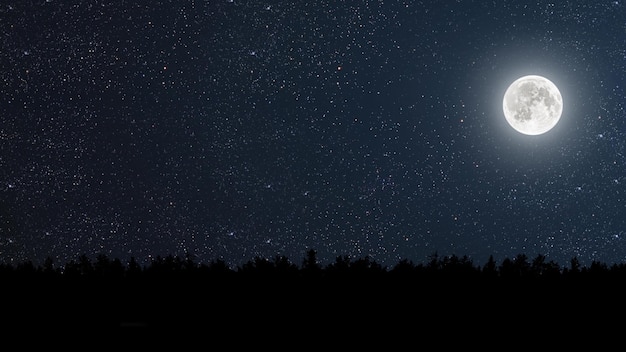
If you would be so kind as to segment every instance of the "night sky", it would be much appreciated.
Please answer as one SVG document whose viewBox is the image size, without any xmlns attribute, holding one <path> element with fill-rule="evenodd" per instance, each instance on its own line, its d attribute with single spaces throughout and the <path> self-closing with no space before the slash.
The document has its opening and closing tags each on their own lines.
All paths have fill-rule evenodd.
<svg viewBox="0 0 626 352">
<path fill-rule="evenodd" d="M 619 1 L 293 1 L 214 0 L 209 1 L 17 0 L 0 4 L 0 262 L 55 260 L 61 264 L 84 254 L 147 261 L 158 256 L 191 254 L 199 263 L 220 259 L 236 266 L 254 258 L 284 255 L 299 265 L 309 249 L 315 249 L 321 262 L 331 262 L 338 256 L 367 257 L 388 266 L 406 258 L 419 264 L 434 254 L 468 256 L 477 264 L 525 253 L 530 259 L 539 254 L 564 265 L 576 256 L 582 263 L 626 261 L 626 3 Z M 502 109 L 503 92 L 516 78 L 531 74 L 543 75 L 557 85 L 564 99 L 563 115 L 555 128 L 539 136 L 522 135 L 507 124 Z"/>
</svg>

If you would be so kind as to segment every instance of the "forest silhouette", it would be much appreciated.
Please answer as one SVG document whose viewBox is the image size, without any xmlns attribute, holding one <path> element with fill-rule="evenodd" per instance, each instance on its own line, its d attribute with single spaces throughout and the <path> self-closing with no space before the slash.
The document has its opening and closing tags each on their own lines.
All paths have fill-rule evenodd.
<svg viewBox="0 0 626 352">
<path fill-rule="evenodd" d="M 405 259 L 388 268 L 367 257 L 338 256 L 333 263 L 320 264 L 315 250 L 309 250 L 299 264 L 280 254 L 271 259 L 258 257 L 234 268 L 221 259 L 199 264 L 191 257 L 168 256 L 154 258 L 148 265 L 140 265 L 133 257 L 127 262 L 101 255 L 93 259 L 85 255 L 57 267 L 50 258 L 39 266 L 30 262 L 0 265 L 2 300 L 5 304 L 3 322 L 8 325 L 33 327 L 47 326 L 54 322 L 66 328 L 100 327 L 123 328 L 145 327 L 190 328 L 210 325 L 214 332 L 243 324 L 255 324 L 257 329 L 284 329 L 322 324 L 332 330 L 348 325 L 374 328 L 371 321 L 393 321 L 399 317 L 431 324 L 449 324 L 463 316 L 467 325 L 472 318 L 494 321 L 531 316 L 554 317 L 566 322 L 570 319 L 579 319 L 581 314 L 595 314 L 623 308 L 626 263 L 608 264 L 596 261 L 587 266 L 581 265 L 577 258 L 572 258 L 569 266 L 561 266 L 542 255 L 530 258 L 523 254 L 496 262 L 492 255 L 484 265 L 477 265 L 467 256 L 439 256 L 435 253 L 425 263 L 416 263 Z"/>
</svg>

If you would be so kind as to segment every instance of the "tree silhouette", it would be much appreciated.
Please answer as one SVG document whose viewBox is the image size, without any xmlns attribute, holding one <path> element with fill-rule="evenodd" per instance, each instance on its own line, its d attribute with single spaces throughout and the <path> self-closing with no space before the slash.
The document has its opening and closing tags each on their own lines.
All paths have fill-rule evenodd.
<svg viewBox="0 0 626 352">
<path fill-rule="evenodd" d="M 308 274 L 309 275 L 314 275 L 319 274 L 320 270 L 321 272 L 321 267 L 317 259 L 317 253 L 315 250 L 311 249 L 307 252 L 306 258 L 303 260 L 302 267 L 302 271 Z"/>
<path fill-rule="evenodd" d="M 568 267 L 562 267 L 540 254 L 530 260 L 524 253 L 511 258 L 504 258 L 499 264 L 491 255 L 483 266 L 475 265 L 469 256 L 439 256 L 436 252 L 424 263 L 416 263 L 404 258 L 388 269 L 368 256 L 358 258 L 342 255 L 323 267 L 314 250 L 308 250 L 299 267 L 284 255 L 277 255 L 270 259 L 258 256 L 237 267 L 232 267 L 220 258 L 207 263 L 197 263 L 189 254 L 183 258 L 173 255 L 153 257 L 144 267 L 133 257 L 126 263 L 99 253 L 93 260 L 85 254 L 58 267 L 49 257 L 39 266 L 30 261 L 14 264 L 0 263 L 0 280 L 5 286 L 4 294 L 12 301 L 28 301 L 30 305 L 47 314 L 60 314 L 57 310 L 62 306 L 66 314 L 98 325 L 136 319 L 157 324 L 179 321 L 176 316 L 184 311 L 200 311 L 216 319 L 229 319 L 230 315 L 222 309 L 234 303 L 259 316 L 279 315 L 292 317 L 298 310 L 328 314 L 335 310 L 363 319 L 362 312 L 367 311 L 382 313 L 387 310 L 403 311 L 408 309 L 421 312 L 427 307 L 477 314 L 478 307 L 489 314 L 521 314 L 536 307 L 558 306 L 557 297 L 566 305 L 580 305 L 582 301 L 599 306 L 609 297 L 621 296 L 623 283 L 626 279 L 626 263 L 617 263 L 610 266 L 594 260 L 589 266 L 583 266 L 575 256 Z M 48 292 L 34 304 L 33 292 L 44 292 Z"/>
<path fill-rule="evenodd" d="M 492 280 L 498 277 L 499 274 L 498 265 L 495 260 L 493 256 L 494 255 L 490 255 L 487 262 L 486 263 L 483 267 L 482 270 L 483 276 L 487 278 Z"/>
</svg>

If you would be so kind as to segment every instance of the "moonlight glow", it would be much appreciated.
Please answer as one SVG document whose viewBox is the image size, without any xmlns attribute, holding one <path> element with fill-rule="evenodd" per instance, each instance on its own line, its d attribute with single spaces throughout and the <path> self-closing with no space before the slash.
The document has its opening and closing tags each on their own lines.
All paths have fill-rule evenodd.
<svg viewBox="0 0 626 352">
<path fill-rule="evenodd" d="M 528 75 L 520 78 L 513 82 L 508 88 L 505 93 L 503 101 L 503 109 L 506 120 L 513 128 L 521 133 L 528 135 L 537 135 L 545 133 L 554 127 L 558 122 L 561 116 L 563 106 L 562 97 L 557 87 L 549 80 L 541 76 L 533 75 Z"/>
</svg>

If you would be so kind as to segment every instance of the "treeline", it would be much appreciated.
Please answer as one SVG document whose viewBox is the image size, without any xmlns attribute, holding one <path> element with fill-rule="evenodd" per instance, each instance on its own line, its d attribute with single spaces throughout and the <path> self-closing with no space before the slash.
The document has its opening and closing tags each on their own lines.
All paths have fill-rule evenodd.
<svg viewBox="0 0 626 352">
<path fill-rule="evenodd" d="M 616 263 L 609 265 L 599 261 L 594 261 L 588 266 L 582 265 L 576 257 L 571 258 L 569 266 L 562 266 L 542 255 L 531 258 L 523 254 L 497 262 L 492 255 L 484 265 L 476 265 L 470 257 L 456 255 L 440 256 L 434 253 L 426 263 L 416 263 L 405 258 L 392 266 L 384 266 L 369 257 L 355 258 L 348 256 L 337 256 L 335 261 L 324 265 L 318 262 L 316 250 L 309 250 L 305 258 L 299 263 L 294 262 L 285 256 L 278 255 L 273 258 L 257 257 L 241 265 L 233 267 L 223 260 L 218 259 L 207 263 L 196 262 L 191 256 L 182 257 L 171 255 L 164 257 L 158 256 L 152 259 L 148 264 L 142 265 L 133 257 L 127 262 L 101 254 L 94 259 L 84 255 L 62 265 L 56 265 L 51 258 L 46 259 L 42 265 L 36 265 L 29 261 L 16 264 L 0 264 L 0 278 L 32 277 L 101 279 L 128 278 L 211 276 L 251 278 L 258 276 L 263 278 L 276 277 L 327 278 L 348 276 L 359 277 L 402 277 L 411 276 L 429 278 L 449 278 L 552 279 L 578 277 L 626 277 L 626 263 Z"/>
<path fill-rule="evenodd" d="M 372 317 L 394 323 L 400 317 L 427 322 L 430 327 L 453 324 L 458 319 L 486 319 L 505 322 L 512 317 L 558 316 L 560 320 L 578 319 L 579 315 L 611 311 L 626 311 L 626 263 L 608 265 L 597 261 L 583 267 L 575 257 L 565 268 L 541 255 L 531 258 L 522 254 L 498 262 L 492 257 L 483 265 L 477 265 L 467 256 L 432 256 L 424 264 L 403 260 L 388 268 L 371 259 L 340 256 L 326 266 L 320 263 L 314 250 L 310 250 L 298 264 L 282 255 L 270 259 L 258 257 L 234 268 L 221 259 L 199 264 L 191 257 L 168 256 L 154 258 L 148 265 L 140 265 L 133 257 L 127 262 L 101 255 L 92 260 L 84 255 L 61 266 L 48 259 L 41 266 L 27 262 L 16 265 L 0 264 L 0 302 L 5 302 L 4 322 L 13 326 L 24 326 L 53 320 L 76 329 L 84 327 L 113 327 L 138 325 L 190 329 L 200 326 L 211 326 L 213 333 L 231 331 L 235 326 L 248 330 L 253 321 L 255 331 L 301 331 L 304 326 L 313 329 L 323 325 L 327 331 L 342 331 L 348 326 L 377 330 L 380 326 L 371 324 Z"/>
</svg>

